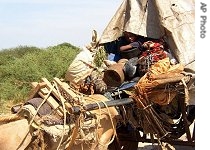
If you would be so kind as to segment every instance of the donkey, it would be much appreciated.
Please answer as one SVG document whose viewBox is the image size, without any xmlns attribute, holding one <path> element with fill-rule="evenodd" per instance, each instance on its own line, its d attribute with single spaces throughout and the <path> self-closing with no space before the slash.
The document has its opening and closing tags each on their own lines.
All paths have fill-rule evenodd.
<svg viewBox="0 0 210 150">
<path fill-rule="evenodd" d="M 81 124 L 80 120 L 79 120 L 70 126 L 74 126 L 73 130 L 67 132 L 70 133 L 60 138 L 56 142 L 51 135 L 47 134 L 43 131 L 38 128 L 38 130 L 31 125 L 30 119 L 25 117 L 19 113 L 15 114 L 9 114 L 5 116 L 0 116 L 0 134 L 1 132 L 0 141 L 0 149 L 5 150 L 17 150 L 30 149 L 53 150 L 59 149 L 76 150 L 107 150 L 109 144 L 114 140 L 116 133 L 115 126 L 116 128 L 118 116 L 118 112 L 115 107 L 107 107 L 105 108 L 90 111 L 90 113 L 95 115 L 95 119 L 93 116 L 90 120 L 84 121 L 84 125 L 86 123 L 91 126 L 91 123 L 96 122 L 98 124 L 94 134 L 96 140 L 88 141 L 86 136 L 86 140 L 82 139 L 78 140 L 82 133 L 80 130 L 80 124 Z M 96 102 L 107 101 L 108 99 L 102 95 L 94 94 L 95 95 L 90 95 L 85 98 L 86 104 L 90 103 L 94 101 Z M 38 135 L 36 135 L 37 131 L 41 131 Z M 35 142 L 37 139 L 38 143 Z M 83 135 L 84 138 L 84 132 Z"/>
</svg>

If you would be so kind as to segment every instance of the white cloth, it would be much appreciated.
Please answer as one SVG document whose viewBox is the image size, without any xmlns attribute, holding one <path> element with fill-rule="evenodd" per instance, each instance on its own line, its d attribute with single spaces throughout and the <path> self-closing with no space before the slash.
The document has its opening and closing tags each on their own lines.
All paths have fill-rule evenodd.
<svg viewBox="0 0 210 150">
<path fill-rule="evenodd" d="M 75 58 L 70 65 L 66 73 L 65 77 L 66 81 L 69 81 L 73 86 L 77 87 L 82 84 L 83 84 L 86 77 L 90 75 L 94 68 L 92 67 L 93 65 L 93 60 L 92 53 L 85 47 L 84 46 L 81 50 L 81 51 Z"/>
</svg>

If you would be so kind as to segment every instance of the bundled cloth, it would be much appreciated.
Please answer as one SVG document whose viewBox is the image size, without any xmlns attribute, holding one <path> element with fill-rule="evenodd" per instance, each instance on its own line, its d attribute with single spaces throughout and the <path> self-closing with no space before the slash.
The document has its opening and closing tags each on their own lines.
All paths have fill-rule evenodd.
<svg viewBox="0 0 210 150">
<path fill-rule="evenodd" d="M 184 66 L 180 64 L 174 65 L 170 65 L 170 62 L 168 56 L 167 58 L 160 60 L 151 66 L 148 72 L 140 79 L 135 87 L 136 91 L 136 95 L 133 97 L 138 101 L 136 102 L 142 101 L 145 99 L 149 100 L 152 102 L 157 103 L 160 105 L 166 105 L 170 103 L 175 96 L 176 96 L 177 92 L 178 91 L 174 90 L 167 89 L 167 84 L 170 83 L 175 83 L 181 80 L 184 76 L 182 73 L 184 69 Z"/>
<path fill-rule="evenodd" d="M 139 63 L 139 69 L 143 72 L 147 72 L 151 65 L 152 65 L 160 60 L 164 59 L 164 58 L 168 57 L 163 45 L 161 42 L 157 42 L 147 41 L 148 42 L 144 42 L 143 47 L 147 50 L 143 52 L 140 57 L 139 60 L 138 65 Z"/>
<path fill-rule="evenodd" d="M 81 51 L 76 57 L 70 65 L 65 75 L 65 80 L 70 82 L 70 84 L 74 87 L 78 89 L 85 81 L 86 78 L 91 74 L 94 69 L 93 62 L 93 54 L 85 47 L 83 47 Z"/>
</svg>

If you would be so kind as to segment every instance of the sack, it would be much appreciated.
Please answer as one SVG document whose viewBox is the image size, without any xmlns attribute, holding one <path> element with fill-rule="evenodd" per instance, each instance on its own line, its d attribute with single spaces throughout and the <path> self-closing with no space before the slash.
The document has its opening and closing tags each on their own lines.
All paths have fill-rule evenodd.
<svg viewBox="0 0 210 150">
<path fill-rule="evenodd" d="M 85 47 L 83 47 L 81 52 L 77 55 L 70 65 L 65 75 L 65 80 L 71 82 L 69 83 L 75 87 L 75 88 L 79 88 L 79 86 L 83 84 L 86 78 L 90 75 L 94 68 L 93 65 L 93 61 L 94 59 L 91 52 Z"/>
</svg>

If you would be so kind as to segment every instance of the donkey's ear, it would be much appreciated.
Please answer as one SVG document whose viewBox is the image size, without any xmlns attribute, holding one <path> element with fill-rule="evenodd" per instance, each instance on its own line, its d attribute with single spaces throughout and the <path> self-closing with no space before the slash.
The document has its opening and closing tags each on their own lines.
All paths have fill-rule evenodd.
<svg viewBox="0 0 210 150">
<path fill-rule="evenodd" d="M 92 42 L 96 43 L 98 41 L 97 38 L 97 32 L 98 31 L 94 30 L 92 32 Z"/>
<path fill-rule="evenodd" d="M 91 51 L 95 51 L 95 48 L 96 50 L 99 44 L 99 41 L 97 37 L 97 32 L 98 31 L 94 30 L 92 32 L 92 40 L 87 46 L 86 44 L 86 48 L 90 50 Z"/>
</svg>

